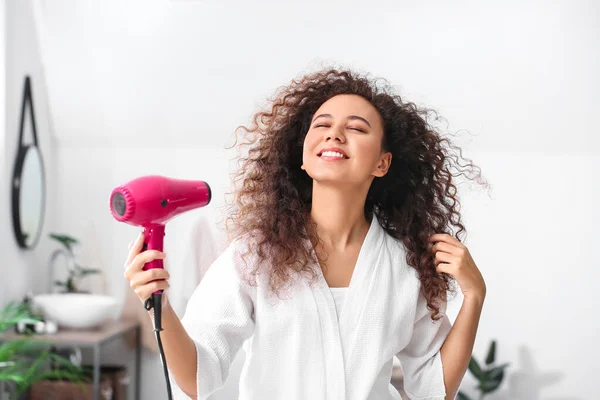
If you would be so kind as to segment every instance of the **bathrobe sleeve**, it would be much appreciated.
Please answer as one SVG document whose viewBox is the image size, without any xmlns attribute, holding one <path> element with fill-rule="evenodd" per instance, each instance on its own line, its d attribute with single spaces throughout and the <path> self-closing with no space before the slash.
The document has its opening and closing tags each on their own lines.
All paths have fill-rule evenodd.
<svg viewBox="0 0 600 400">
<path fill-rule="evenodd" d="M 417 304 L 412 336 L 407 346 L 397 354 L 404 378 L 404 390 L 410 400 L 444 400 L 446 394 L 444 382 L 443 371 L 440 349 L 444 342 L 451 328 L 451 324 L 446 314 L 446 301 L 440 307 L 440 314 L 442 318 L 436 321 L 431 320 L 431 311 L 427 309 L 426 300 L 422 293 L 420 293 Z"/>
<path fill-rule="evenodd" d="M 195 343 L 197 354 L 197 384 L 198 400 L 206 399 L 210 394 L 223 386 L 228 376 L 230 366 L 242 344 L 254 333 L 254 301 L 255 297 L 253 289 L 242 280 L 237 268 L 240 262 L 237 256 L 236 247 L 232 244 L 212 263 L 190 298 L 181 322 Z M 174 399 L 188 399 L 173 379 L 171 378 Z"/>
</svg>

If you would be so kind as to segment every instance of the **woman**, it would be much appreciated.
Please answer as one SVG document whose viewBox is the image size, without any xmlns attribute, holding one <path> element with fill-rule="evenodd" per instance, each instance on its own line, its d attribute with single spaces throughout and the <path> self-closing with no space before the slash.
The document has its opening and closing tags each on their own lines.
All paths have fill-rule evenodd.
<svg viewBox="0 0 600 400">
<path fill-rule="evenodd" d="M 230 245 L 208 270 L 189 302 L 181 322 L 165 301 L 162 338 L 167 361 L 175 387 L 191 398 L 204 399 L 225 383 L 231 363 L 242 344 L 246 351 L 246 361 L 240 379 L 240 399 L 401 399 L 390 383 L 393 356 L 398 356 L 404 377 L 404 390 L 410 399 L 453 399 L 468 365 L 486 292 L 485 284 L 465 245 L 446 231 L 451 224 L 463 232 L 449 161 L 456 159 L 426 119 L 428 114 L 374 81 L 350 71 L 326 70 L 306 76 L 280 91 L 268 112 L 258 112 L 242 146 L 249 146 L 236 182 L 236 200 L 228 222 L 231 235 Z M 131 246 L 125 276 L 143 303 L 155 290 L 168 288 L 169 272 L 160 270 L 142 271 L 144 263 L 165 255 L 154 251 L 141 252 L 142 236 Z M 456 280 L 464 295 L 463 305 L 453 327 L 444 313 L 451 281 Z"/>
</svg>

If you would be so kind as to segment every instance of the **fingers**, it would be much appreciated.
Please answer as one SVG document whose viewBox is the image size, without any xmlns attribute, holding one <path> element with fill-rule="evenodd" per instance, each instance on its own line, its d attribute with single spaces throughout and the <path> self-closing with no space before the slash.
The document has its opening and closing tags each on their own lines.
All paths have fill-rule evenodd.
<svg viewBox="0 0 600 400">
<path fill-rule="evenodd" d="M 455 261 L 455 256 L 451 254 L 446 252 L 439 251 L 434 254 L 434 262 L 436 266 L 440 263 L 450 263 Z"/>
<path fill-rule="evenodd" d="M 438 252 L 444 252 L 450 254 L 455 254 L 458 249 L 457 247 L 451 244 L 444 242 L 438 242 L 430 248 L 430 251 L 432 251 L 434 255 Z"/>
<path fill-rule="evenodd" d="M 125 268 L 124 276 L 129 282 L 131 287 L 142 302 L 149 298 L 153 292 L 160 290 L 165 290 L 171 286 L 167 281 L 170 277 L 169 272 L 162 268 L 155 268 L 145 271 L 143 269 L 145 264 L 156 259 L 165 259 L 166 255 L 162 252 L 155 250 L 150 250 L 142 251 L 144 240 L 144 233 L 141 231 L 137 238 L 129 244 L 129 250 Z"/>
<path fill-rule="evenodd" d="M 156 259 L 165 259 L 166 254 L 157 250 L 148 250 L 143 252 L 136 255 L 131 262 L 126 268 L 124 275 L 128 280 L 131 280 L 132 276 L 136 273 L 143 270 L 144 265 L 149 262 Z"/>
<path fill-rule="evenodd" d="M 168 289 L 170 285 L 167 280 L 170 276 L 169 272 L 161 268 L 154 268 L 146 271 L 140 270 L 133 273 L 129 281 L 132 288 L 139 299 L 143 302 L 151 296 L 155 291 Z"/>
<path fill-rule="evenodd" d="M 127 259 L 125 266 L 128 267 L 131 263 L 137 254 L 141 251 L 143 244 L 144 237 L 144 233 L 140 232 L 138 236 L 133 242 L 129 244 L 129 251 Z"/>
<path fill-rule="evenodd" d="M 163 269 L 159 268 L 155 268 L 145 271 L 140 271 L 131 278 L 130 282 L 130 286 L 135 290 L 140 287 L 147 285 L 153 281 L 162 280 L 169 280 L 170 276 L 169 272 Z"/>
<path fill-rule="evenodd" d="M 438 251 L 434 257 L 434 262 L 436 269 L 436 273 L 446 273 L 451 275 L 455 275 L 455 264 L 456 258 L 451 254 L 447 253 Z"/>
<path fill-rule="evenodd" d="M 134 290 L 139 299 L 143 302 L 147 299 L 150 298 L 155 291 L 168 289 L 170 287 L 169 283 L 165 280 L 156 280 L 158 281 L 153 281 L 145 285 L 141 286 Z"/>
<path fill-rule="evenodd" d="M 437 233 L 439 234 L 434 234 L 429 237 L 429 242 L 443 242 L 451 244 L 458 247 L 464 247 L 466 246 L 457 239 L 449 234 L 443 233 Z"/>
</svg>

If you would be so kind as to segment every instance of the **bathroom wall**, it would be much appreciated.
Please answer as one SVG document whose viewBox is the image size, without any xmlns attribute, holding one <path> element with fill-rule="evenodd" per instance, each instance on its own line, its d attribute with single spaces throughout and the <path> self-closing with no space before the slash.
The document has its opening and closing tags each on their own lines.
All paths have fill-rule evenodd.
<svg viewBox="0 0 600 400">
<path fill-rule="evenodd" d="M 11 236 L 11 225 L 8 223 L 10 215 L 8 210 L 9 202 L 9 194 L 6 189 L 9 183 L 7 171 L 8 160 L 6 146 L 6 45 L 6 2 L 0 2 L 0 103 L 2 106 L 0 108 L 0 186 L 3 190 L 0 199 L 0 211 L 2 215 L 1 221 L 7 221 L 0 224 L 0 248 L 4 251 L 8 251 L 9 247 L 13 247 L 13 240 Z M 3 290 L 0 290 L 0 304 L 4 304 L 8 297 Z"/>
<path fill-rule="evenodd" d="M 6 71 L 6 51 L 5 46 L 6 40 L 5 36 L 6 28 L 6 7 L 5 2 L 0 2 L 0 106 L 0 133 L 0 187 L 4 188 L 7 183 L 5 171 L 6 169 L 5 163 L 7 158 L 5 153 L 6 127 L 6 111 L 5 107 L 6 97 L 5 83 Z M 0 243 L 5 243 L 9 239 L 9 225 L 3 222 L 0 226 Z M 4 195 L 0 199 L 0 209 L 5 209 L 8 199 L 4 191 Z M 0 304 L 4 302 L 4 296 L 0 295 Z"/>
<path fill-rule="evenodd" d="M 52 148 L 51 121 L 48 112 L 48 98 L 46 88 L 46 83 L 39 51 L 37 30 L 32 21 L 31 6 L 29 1 L 11 1 L 2 2 L 2 8 L 5 12 L 2 47 L 4 55 L 2 73 L 2 109 L 1 113 L 2 131 L 0 151 L 2 168 L 2 184 L 3 189 L 0 204 L 0 243 L 3 260 L 0 270 L 11 279 L 0 280 L 0 301 L 16 300 L 29 291 L 38 292 L 45 289 L 47 278 L 46 260 L 53 246 L 45 239 L 55 214 L 48 211 L 54 208 L 52 195 L 48 197 L 47 210 L 44 220 L 42 236 L 38 246 L 32 251 L 23 251 L 18 248 L 12 228 L 11 193 L 11 179 L 18 146 L 19 125 L 25 75 L 31 76 L 33 98 L 37 123 L 39 145 L 49 172 L 46 177 L 48 186 L 52 188 L 53 154 Z M 26 119 L 24 140 L 28 143 L 32 140 L 30 125 Z"/>
<path fill-rule="evenodd" d="M 594 245 L 594 221 L 599 221 L 597 181 L 599 133 L 593 118 L 600 102 L 598 94 L 600 59 L 595 40 L 600 34 L 595 4 L 586 1 L 528 2 L 509 1 L 485 6 L 472 2 L 281 2 L 143 1 L 34 1 L 31 13 L 23 1 L 7 1 L 7 144 L 4 153 L 11 157 L 21 76 L 26 70 L 33 75 L 40 124 L 50 127 L 41 140 L 53 145 L 48 152 L 52 181 L 47 229 L 70 232 L 84 240 L 83 260 L 103 269 L 107 279 L 96 287 L 122 300 L 127 289 L 121 273 L 128 243 L 138 233 L 135 228 L 116 224 L 107 213 L 107 198 L 113 186 L 135 176 L 152 173 L 208 180 L 215 189 L 214 205 L 196 213 L 218 221 L 228 185 L 231 152 L 224 150 L 236 126 L 249 123 L 249 117 L 275 89 L 308 70 L 330 61 L 389 78 L 408 99 L 437 109 L 448 121 L 447 131 L 460 133 L 457 141 L 493 185 L 492 194 L 462 185 L 463 216 L 469 233 L 466 243 L 488 283 L 488 294 L 474 353 L 482 358 L 491 339 L 499 340 L 498 359 L 511 363 L 505 385 L 492 399 L 593 399 L 596 391 L 591 360 L 600 358 L 595 341 L 600 325 L 593 315 L 600 304 L 595 285 L 600 276 Z M 5 296 L 21 295 L 30 285 L 41 291 L 46 251 L 43 245 L 30 256 L 18 251 L 6 226 L 0 226 L 2 242 L 8 253 L 5 267 L 14 281 Z M 172 222 L 167 237 L 167 252 L 174 263 L 188 245 L 191 216 Z M 157 357 L 145 354 L 143 399 L 164 389 Z M 454 319 L 460 307 L 460 296 L 450 304 L 449 315 Z M 472 394 L 473 380 L 467 372 L 463 388 Z"/>
</svg>

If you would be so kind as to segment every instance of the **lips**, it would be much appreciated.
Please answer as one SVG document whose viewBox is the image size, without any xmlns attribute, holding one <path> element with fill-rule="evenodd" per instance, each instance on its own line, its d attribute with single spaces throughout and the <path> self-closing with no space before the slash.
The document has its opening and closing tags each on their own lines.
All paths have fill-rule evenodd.
<svg viewBox="0 0 600 400">
<path fill-rule="evenodd" d="M 342 150 L 339 148 L 334 148 L 326 148 L 321 150 L 317 155 L 319 157 L 323 156 L 330 157 L 337 157 L 345 159 L 349 158 L 347 154 Z"/>
</svg>

